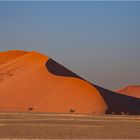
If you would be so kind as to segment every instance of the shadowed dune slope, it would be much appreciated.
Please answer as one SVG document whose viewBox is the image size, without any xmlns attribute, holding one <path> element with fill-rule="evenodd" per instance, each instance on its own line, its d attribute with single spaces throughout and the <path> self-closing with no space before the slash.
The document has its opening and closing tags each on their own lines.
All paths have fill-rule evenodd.
<svg viewBox="0 0 140 140">
<path fill-rule="evenodd" d="M 140 85 L 131 85 L 133 86 L 128 86 L 124 88 L 117 91 L 118 92 L 125 95 L 133 96 L 139 98 L 140 98 Z"/>
<path fill-rule="evenodd" d="M 1 53 L 0 57 L 6 59 L 1 59 L 0 70 L 0 111 L 24 111 L 47 112 L 71 113 L 73 112 L 77 113 L 100 114 L 110 113 L 115 112 L 113 113 L 119 114 L 122 112 L 132 114 L 140 114 L 140 99 L 133 97 L 124 95 L 117 93 L 111 91 L 92 84 L 85 80 L 48 57 L 39 53 L 34 51 L 30 52 L 24 52 L 16 51 L 11 51 L 9 56 L 6 52 Z M 3 55 L 6 54 L 6 56 Z"/>
<path fill-rule="evenodd" d="M 96 88 L 100 93 L 104 99 L 108 107 L 107 111 L 105 112 L 108 114 L 127 114 L 136 115 L 140 115 L 140 99 L 138 98 L 125 95 L 120 94 L 116 92 L 111 91 L 98 86 L 94 85 Z"/>
<path fill-rule="evenodd" d="M 140 99 L 133 97 L 120 94 L 103 88 L 98 86 L 91 83 L 90 83 L 92 86 L 98 90 L 100 94 L 103 98 L 104 99 L 107 106 L 107 108 L 106 113 L 110 114 L 114 113 L 115 114 L 123 114 L 121 113 L 130 114 L 140 114 Z M 54 74 L 55 75 L 60 76 L 73 77 L 78 78 L 85 81 L 89 83 L 89 82 L 85 80 L 69 70 L 64 67 L 53 60 L 51 59 L 50 59 L 46 62 L 46 66 L 50 73 Z"/>
<path fill-rule="evenodd" d="M 74 77 L 57 76 L 49 72 L 45 65 L 50 59 L 48 57 L 41 54 L 33 51 L 34 52 L 29 52 L 6 63 L 0 66 L 0 111 L 26 111 L 30 110 L 38 112 L 62 112 L 69 113 L 67 112 L 83 113 L 87 113 L 104 114 L 107 109 L 106 103 L 98 91 L 92 85 L 85 81 Z"/>
</svg>

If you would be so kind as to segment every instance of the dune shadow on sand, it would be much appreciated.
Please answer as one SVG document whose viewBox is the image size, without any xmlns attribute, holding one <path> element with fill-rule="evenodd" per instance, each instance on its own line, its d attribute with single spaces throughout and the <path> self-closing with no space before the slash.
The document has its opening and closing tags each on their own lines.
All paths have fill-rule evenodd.
<svg viewBox="0 0 140 140">
<path fill-rule="evenodd" d="M 113 114 L 111 113 L 118 114 L 125 114 L 136 115 L 140 115 L 140 99 L 138 98 L 133 97 L 125 95 L 120 94 L 116 92 L 113 92 L 111 91 L 98 86 L 91 83 L 90 84 L 96 88 L 104 99 L 108 107 L 108 111 L 107 109 L 106 114 Z M 73 77 L 78 78 L 85 81 L 89 83 L 89 82 L 79 76 L 71 71 L 67 69 L 63 66 L 51 59 L 49 59 L 46 63 L 46 67 L 48 71 L 54 75 L 68 77 Z"/>
</svg>

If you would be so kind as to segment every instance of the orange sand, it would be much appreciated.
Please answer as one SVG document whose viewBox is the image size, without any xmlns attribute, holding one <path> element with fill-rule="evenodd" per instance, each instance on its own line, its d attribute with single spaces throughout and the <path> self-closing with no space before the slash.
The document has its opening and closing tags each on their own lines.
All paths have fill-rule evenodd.
<svg viewBox="0 0 140 140">
<path fill-rule="evenodd" d="M 140 98 L 140 85 L 134 85 L 132 86 L 128 86 L 124 88 L 117 91 L 118 92 L 122 94 L 123 94 L 136 97 L 139 98 Z"/>
<path fill-rule="evenodd" d="M 75 113 L 87 113 L 104 114 L 107 109 L 106 103 L 100 94 L 96 89 L 96 88 L 89 84 L 89 83 L 77 78 L 72 77 L 56 76 L 49 72 L 45 66 L 46 61 L 50 58 L 34 51 L 30 52 L 18 51 L 11 51 L 9 52 L 0 53 L 0 111 L 29 111 L 29 108 L 36 112 L 61 112 L 68 113 L 72 110 L 75 110 Z"/>
<path fill-rule="evenodd" d="M 10 61 L 11 60 L 12 60 L 27 53 L 28 52 L 22 51 L 14 50 L 16 51 L 12 51 L 0 52 L 0 67 L 3 63 L 4 64 Z"/>
</svg>

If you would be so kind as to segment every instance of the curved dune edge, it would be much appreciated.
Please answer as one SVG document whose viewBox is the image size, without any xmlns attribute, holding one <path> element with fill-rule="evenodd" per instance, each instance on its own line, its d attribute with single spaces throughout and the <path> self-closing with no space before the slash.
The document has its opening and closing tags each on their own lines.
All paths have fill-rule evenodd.
<svg viewBox="0 0 140 140">
<path fill-rule="evenodd" d="M 117 90 L 117 92 L 122 94 L 131 96 L 135 97 L 140 98 L 140 85 L 132 85 L 125 87 L 121 89 Z"/>
<path fill-rule="evenodd" d="M 55 76 L 59 76 L 72 77 L 80 79 L 88 83 L 93 86 L 93 87 L 97 89 L 97 90 L 103 98 L 107 106 L 107 108 L 106 113 L 109 114 L 123 114 L 121 113 L 128 114 L 140 114 L 140 109 L 139 111 L 140 105 L 140 100 L 137 98 L 126 95 L 123 95 L 119 93 L 108 90 L 98 86 L 91 83 L 90 83 L 76 74 L 71 71 L 67 69 L 63 66 L 54 61 L 55 60 L 49 59 L 46 64 L 46 66 L 49 72 L 55 75 Z"/>
<path fill-rule="evenodd" d="M 25 51 L 17 50 L 14 50 L 10 51 L 0 52 L 0 66 L 8 62 L 21 56 L 29 52 Z"/>
<path fill-rule="evenodd" d="M 117 93 L 92 84 L 77 75 L 56 62 L 48 57 L 39 53 L 34 51 L 30 52 L 21 52 L 19 51 L 17 52 L 11 51 L 9 56 L 5 51 L 8 61 L 4 62 L 0 67 L 0 111 L 23 111 L 44 112 L 67 113 L 75 113 L 96 114 L 100 114 L 111 113 L 120 114 L 123 112 L 126 114 L 140 114 L 140 99 L 133 97 Z M 2 52 L 2 57 L 5 57 Z M 12 58 L 14 57 L 16 53 L 16 57 Z"/>
<path fill-rule="evenodd" d="M 104 114 L 107 108 L 106 104 L 104 100 L 98 91 L 92 86 L 88 83 L 80 79 L 74 78 L 75 77 L 56 76 L 51 73 L 46 69 L 45 64 L 49 59 L 48 57 L 34 51 L 32 51 L 8 62 L 1 67 L 0 68 L 1 75 L 0 76 L 1 79 L 0 84 L 0 111 L 27 111 L 31 110 L 37 112 L 57 112 L 70 113 L 68 112 L 95 114 Z"/>
</svg>

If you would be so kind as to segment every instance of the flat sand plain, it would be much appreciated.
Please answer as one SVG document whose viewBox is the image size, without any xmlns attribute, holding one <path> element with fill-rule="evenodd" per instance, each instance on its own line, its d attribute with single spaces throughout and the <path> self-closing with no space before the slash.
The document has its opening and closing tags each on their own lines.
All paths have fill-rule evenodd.
<svg viewBox="0 0 140 140">
<path fill-rule="evenodd" d="M 19 112 L 0 112 L 0 139 L 61 139 L 95 139 L 140 139 L 140 116 L 114 115 L 109 115 L 97 116 L 93 115 L 75 114 L 63 114 L 43 113 L 39 113 L 25 112 L 27 113 Z"/>
</svg>

